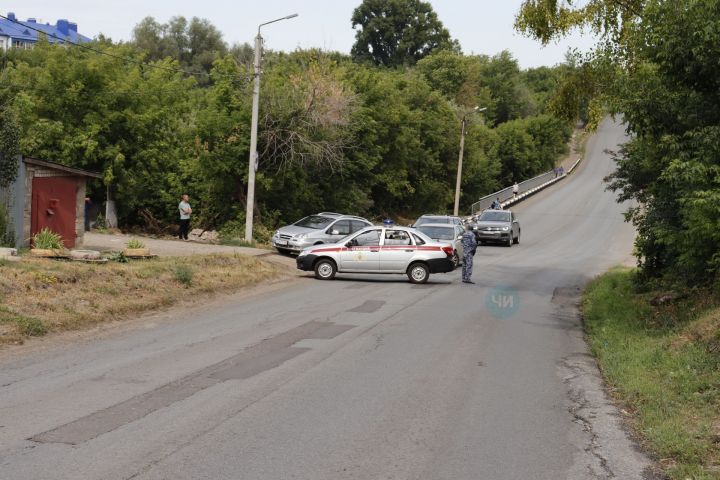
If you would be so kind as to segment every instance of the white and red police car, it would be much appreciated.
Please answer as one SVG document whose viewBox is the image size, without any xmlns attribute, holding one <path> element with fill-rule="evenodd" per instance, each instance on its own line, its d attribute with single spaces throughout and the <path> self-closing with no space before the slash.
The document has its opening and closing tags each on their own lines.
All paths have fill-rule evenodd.
<svg viewBox="0 0 720 480">
<path fill-rule="evenodd" d="M 314 271 L 316 278 L 324 280 L 333 279 L 337 273 L 391 274 L 406 274 L 412 283 L 426 283 L 430 274 L 451 272 L 454 268 L 452 257 L 454 248 L 446 243 L 435 242 L 424 234 L 412 228 L 389 226 L 372 226 L 363 229 L 346 237 L 337 243 L 317 245 L 304 249 L 297 258 L 297 268 L 304 271 Z"/>
</svg>

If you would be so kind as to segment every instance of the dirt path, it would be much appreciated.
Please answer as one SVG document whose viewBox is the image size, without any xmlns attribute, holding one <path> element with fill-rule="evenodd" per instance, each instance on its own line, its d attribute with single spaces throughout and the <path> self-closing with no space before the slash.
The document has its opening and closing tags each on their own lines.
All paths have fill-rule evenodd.
<svg viewBox="0 0 720 480">
<path fill-rule="evenodd" d="M 182 256 L 216 254 L 227 254 L 234 253 L 252 256 L 262 257 L 268 261 L 293 269 L 295 268 L 295 258 L 280 255 L 273 251 L 259 248 L 241 247 L 200 243 L 191 241 L 187 242 L 178 240 L 149 238 L 135 235 L 117 234 L 106 234 L 86 231 L 84 241 L 84 249 L 103 251 L 120 251 L 124 249 L 127 242 L 132 238 L 140 239 L 153 254 L 160 256 Z"/>
</svg>

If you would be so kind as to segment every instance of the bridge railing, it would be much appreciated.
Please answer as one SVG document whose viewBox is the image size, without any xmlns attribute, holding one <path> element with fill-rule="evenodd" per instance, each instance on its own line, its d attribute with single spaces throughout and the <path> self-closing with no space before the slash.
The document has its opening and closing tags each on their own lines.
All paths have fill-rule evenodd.
<svg viewBox="0 0 720 480">
<path fill-rule="evenodd" d="M 501 205 L 514 198 L 513 187 L 511 186 L 498 191 L 481 198 L 471 206 L 471 211 L 472 215 L 489 208 L 495 199 L 499 199 Z M 519 188 L 518 195 L 521 195 L 530 191 L 553 180 L 559 176 L 552 170 L 522 182 L 518 184 Z"/>
</svg>

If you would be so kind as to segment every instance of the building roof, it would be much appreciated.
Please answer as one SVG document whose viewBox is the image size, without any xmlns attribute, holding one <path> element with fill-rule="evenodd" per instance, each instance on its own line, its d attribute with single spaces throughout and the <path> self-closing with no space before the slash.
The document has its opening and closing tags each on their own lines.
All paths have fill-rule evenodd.
<svg viewBox="0 0 720 480">
<path fill-rule="evenodd" d="M 52 162 L 27 157 L 23 157 L 23 161 L 27 164 L 45 167 L 46 168 L 62 171 L 77 176 L 81 176 L 93 178 L 102 178 L 102 174 L 88 171 Z"/>
<path fill-rule="evenodd" d="M 37 30 L 44 32 L 47 36 L 47 40 L 51 43 L 58 43 L 64 40 L 76 43 L 81 42 L 89 42 L 91 39 L 82 35 L 77 32 L 77 24 L 64 19 L 57 20 L 56 24 L 52 25 L 48 23 L 38 23 L 35 18 L 30 18 L 26 21 L 21 21 L 17 19 L 14 13 L 7 13 L 7 19 L 0 17 L 0 36 L 6 36 L 11 38 L 28 42 L 36 42 L 41 34 Z"/>
</svg>

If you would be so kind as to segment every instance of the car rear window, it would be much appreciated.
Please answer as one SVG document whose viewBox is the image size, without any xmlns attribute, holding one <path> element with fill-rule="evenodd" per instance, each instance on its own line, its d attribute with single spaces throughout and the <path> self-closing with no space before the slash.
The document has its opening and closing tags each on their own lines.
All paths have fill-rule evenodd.
<svg viewBox="0 0 720 480">
<path fill-rule="evenodd" d="M 478 220 L 479 221 L 489 221 L 506 222 L 510 222 L 510 212 L 496 211 L 487 211 L 482 213 Z"/>
<path fill-rule="evenodd" d="M 422 226 L 417 229 L 432 239 L 448 240 L 452 240 L 454 237 L 455 228 L 457 227 L 452 226 L 448 227 Z"/>
<path fill-rule="evenodd" d="M 300 220 L 293 225 L 307 228 L 316 229 L 322 229 L 328 226 L 335 219 L 328 217 L 316 215 L 311 215 Z"/>
<path fill-rule="evenodd" d="M 438 216 L 426 216 L 418 218 L 414 225 L 416 227 L 420 225 L 431 223 L 452 223 L 450 217 Z"/>
</svg>

